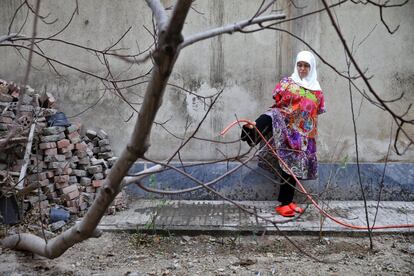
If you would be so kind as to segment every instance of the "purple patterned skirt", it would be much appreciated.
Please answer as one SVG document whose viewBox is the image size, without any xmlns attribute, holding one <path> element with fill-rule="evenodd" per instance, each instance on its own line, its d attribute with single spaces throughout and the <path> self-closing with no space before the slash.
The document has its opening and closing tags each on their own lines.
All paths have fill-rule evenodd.
<svg viewBox="0 0 414 276">
<path fill-rule="evenodd" d="M 272 131 L 267 138 L 274 149 L 281 158 L 289 167 L 296 176 L 300 179 L 316 179 L 317 177 L 318 166 L 316 152 L 316 142 L 315 138 L 309 138 L 303 135 L 294 129 L 288 128 L 283 115 L 278 108 L 273 108 L 264 113 L 272 118 Z M 287 173 L 291 174 L 277 159 L 265 144 L 264 142 L 261 142 L 261 148 L 259 152 L 259 166 L 274 173 L 281 169 Z"/>
</svg>

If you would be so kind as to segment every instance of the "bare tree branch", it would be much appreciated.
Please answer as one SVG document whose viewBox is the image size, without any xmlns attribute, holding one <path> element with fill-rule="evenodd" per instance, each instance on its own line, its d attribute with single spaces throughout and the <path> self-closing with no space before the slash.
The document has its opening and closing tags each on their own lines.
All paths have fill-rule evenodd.
<svg viewBox="0 0 414 276">
<path fill-rule="evenodd" d="M 165 9 L 159 0 L 146 0 L 146 1 L 148 5 L 151 9 L 155 17 L 157 25 L 157 28 L 158 32 L 161 32 L 164 28 L 166 24 L 168 19 Z"/>
<path fill-rule="evenodd" d="M 19 37 L 23 37 L 23 35 L 19 35 L 18 33 L 12 33 L 12 34 L 0 36 L 0 43 L 4 42 L 5 41 L 11 40 L 12 38 Z"/>
<path fill-rule="evenodd" d="M 185 39 L 183 43 L 180 46 L 180 50 L 196 42 L 217 36 L 226 33 L 231 34 L 235 32 L 240 32 L 245 28 L 252 25 L 259 24 L 269 21 L 284 19 L 286 16 L 283 14 L 273 14 L 275 15 L 270 15 L 259 17 L 253 19 L 245 20 L 238 22 L 225 26 L 216 28 L 200 33 L 191 36 Z"/>
</svg>

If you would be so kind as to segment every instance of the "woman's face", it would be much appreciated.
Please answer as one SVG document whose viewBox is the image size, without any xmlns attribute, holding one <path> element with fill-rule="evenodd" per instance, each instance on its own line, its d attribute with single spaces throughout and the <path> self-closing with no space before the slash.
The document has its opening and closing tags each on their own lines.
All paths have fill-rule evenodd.
<svg viewBox="0 0 414 276">
<path fill-rule="evenodd" d="M 303 79 L 307 77 L 309 73 L 310 69 L 310 64 L 306 62 L 302 61 L 298 61 L 300 62 L 297 62 L 297 67 L 298 73 L 301 79 Z"/>
</svg>

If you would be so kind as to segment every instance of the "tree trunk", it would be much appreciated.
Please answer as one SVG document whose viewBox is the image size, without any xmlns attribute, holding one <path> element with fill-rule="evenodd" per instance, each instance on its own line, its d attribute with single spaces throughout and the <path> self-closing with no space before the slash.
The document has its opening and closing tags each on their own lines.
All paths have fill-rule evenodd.
<svg viewBox="0 0 414 276">
<path fill-rule="evenodd" d="M 167 82 L 179 52 L 178 47 L 182 40 L 181 31 L 186 17 L 191 4 L 192 0 L 179 0 L 176 4 L 173 12 L 167 24 L 159 24 L 159 29 L 158 46 L 154 53 L 154 59 L 155 63 L 152 72 L 150 81 L 147 87 L 145 97 L 136 123 L 130 141 L 113 167 L 97 197 L 81 222 L 49 241 L 46 241 L 41 238 L 31 234 L 18 234 L 7 237 L 2 241 L 2 245 L 7 248 L 30 251 L 39 255 L 52 259 L 60 256 L 69 248 L 75 244 L 91 237 L 95 237 L 99 236 L 99 232 L 95 230 L 106 210 L 121 189 L 123 179 L 132 165 L 138 158 L 142 157 L 149 147 L 149 139 L 151 130 L 157 111 L 161 105 L 163 96 Z M 160 5 L 151 5 L 152 0 L 147 1 L 155 14 L 165 14 L 164 10 L 155 10 L 163 7 Z"/>
</svg>

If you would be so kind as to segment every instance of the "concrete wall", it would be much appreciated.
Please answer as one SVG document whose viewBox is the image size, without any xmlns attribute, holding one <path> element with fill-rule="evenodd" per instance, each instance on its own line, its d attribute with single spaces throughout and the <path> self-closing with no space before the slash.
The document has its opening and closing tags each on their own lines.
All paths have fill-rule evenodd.
<svg viewBox="0 0 414 276">
<path fill-rule="evenodd" d="M 171 77 L 170 83 L 179 85 L 201 95 L 210 95 L 224 88 L 223 95 L 196 136 L 223 141 L 237 139 L 239 131 L 235 129 L 223 138 L 218 133 L 236 117 L 254 119 L 272 104 L 271 92 L 276 82 L 282 77 L 292 73 L 295 52 L 307 48 L 303 44 L 279 32 L 267 30 L 258 33 L 226 35 L 199 43 L 183 50 Z M 368 75 L 374 76 L 371 82 L 378 94 L 390 100 L 404 90 L 405 95 L 401 102 L 390 104 L 395 111 L 400 112 L 414 101 L 414 52 L 413 17 L 414 5 L 412 1 L 403 8 L 386 9 L 383 16 L 391 27 L 401 24 L 397 34 L 389 35 L 380 21 L 378 8 L 367 6 L 342 5 L 334 10 L 349 44 L 354 40 L 356 45 L 376 26 L 366 42 L 357 48 L 356 56 L 362 68 L 368 68 Z M 57 65 L 61 77 L 52 72 L 42 59 L 36 58 L 30 77 L 30 84 L 39 91 L 51 91 L 58 99 L 60 107 L 69 117 L 84 112 L 72 120 L 82 121 L 87 128 L 104 128 L 109 134 L 115 151 L 118 155 L 127 142 L 136 118 L 136 112 L 100 81 L 94 78 Z M 120 1 L 100 0 L 79 1 L 79 14 L 75 16 L 72 23 L 58 38 L 88 46 L 103 49 L 112 44 L 131 26 L 131 30 L 117 47 L 121 53 L 134 52 L 147 48 L 152 42 L 151 37 L 142 25 L 152 29 L 151 14 L 144 1 L 124 0 Z M 355 160 L 354 138 L 347 81 L 337 75 L 327 66 L 318 61 L 320 81 L 325 92 L 328 113 L 320 117 L 319 146 L 319 157 L 323 162 L 351 161 Z M 358 93 L 354 92 L 360 153 L 361 160 L 365 162 L 381 162 L 387 152 L 392 122 L 390 116 L 361 98 Z M 261 1 L 212 0 L 195 2 L 186 22 L 183 35 L 190 35 L 209 28 L 248 18 L 253 15 Z M 325 13 L 280 25 L 303 38 L 340 70 L 346 70 L 344 51 Z M 157 117 L 157 122 L 169 121 L 164 126 L 178 136 L 184 135 L 186 122 L 192 123 L 187 133 L 195 127 L 204 114 L 206 107 L 203 101 L 170 86 L 166 93 L 163 105 Z M 55 42 L 46 42 L 42 49 L 49 55 L 94 74 L 105 75 L 106 71 L 93 54 Z M 222 157 L 222 153 L 230 155 L 239 149 L 239 144 L 225 145 L 194 141 L 188 145 L 182 153 L 182 158 L 188 161 L 217 159 Z M 59 18 L 55 25 L 40 24 L 38 36 L 47 36 L 63 26 L 69 19 L 74 7 L 74 1 L 60 1 L 43 0 L 41 9 L 43 14 L 50 14 L 49 19 Z M 8 80 L 21 81 L 24 74 L 25 62 L 14 49 L 0 47 L 0 78 Z M 161 126 L 154 126 L 149 157 L 161 160 L 169 156 L 181 142 L 170 135 Z M 149 71 L 150 64 L 132 66 L 118 59 L 109 59 L 114 74 L 121 74 L 121 78 L 126 79 Z M 0 0 L 0 34 L 7 33 L 8 26 L 19 1 Z M 284 2 L 273 8 L 283 8 L 287 16 L 295 16 L 322 7 L 319 1 L 294 1 L 305 8 L 297 10 Z M 139 103 L 146 87 L 144 83 L 123 90 L 124 96 L 134 103 Z M 410 149 L 404 156 L 390 155 L 391 161 L 408 162 L 414 161 L 414 150 Z M 24 22 L 25 13 L 20 11 L 12 27 L 13 32 Z M 29 23 L 22 32 L 29 35 L 31 28 Z M 167 7 L 175 1 L 162 1 Z M 413 127 L 407 130 L 414 136 Z M 132 82 L 124 82 L 125 87 Z"/>
</svg>

